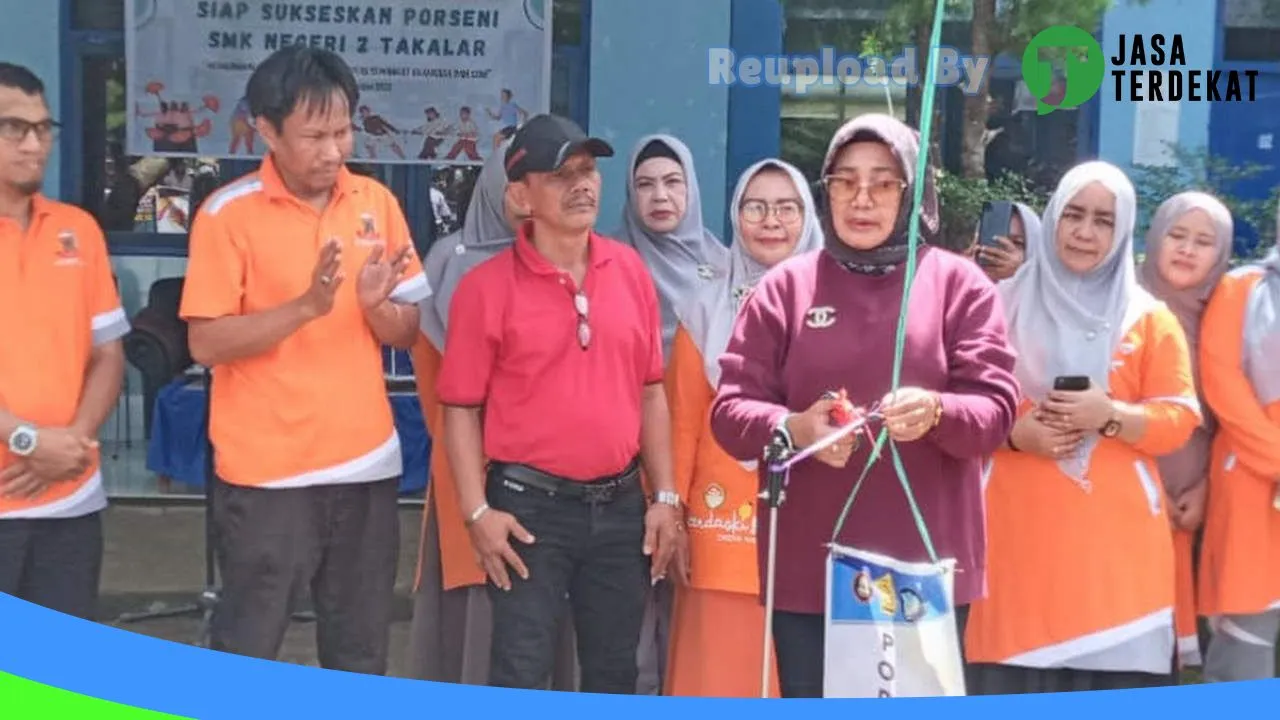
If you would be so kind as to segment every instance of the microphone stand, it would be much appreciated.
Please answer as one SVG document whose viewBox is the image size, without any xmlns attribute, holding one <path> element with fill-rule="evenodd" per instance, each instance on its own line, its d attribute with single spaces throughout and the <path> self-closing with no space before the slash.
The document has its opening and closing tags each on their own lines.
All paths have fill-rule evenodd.
<svg viewBox="0 0 1280 720">
<path fill-rule="evenodd" d="M 774 469 L 775 465 L 785 462 L 793 453 L 782 438 L 776 436 L 765 449 L 763 455 L 766 477 L 766 489 L 757 496 L 766 503 L 769 509 L 769 528 L 767 550 L 765 600 L 765 617 L 761 680 L 761 698 L 769 698 L 772 663 L 773 621 L 775 594 L 777 529 L 778 511 L 785 500 L 783 485 L 787 474 L 787 469 Z"/>
</svg>

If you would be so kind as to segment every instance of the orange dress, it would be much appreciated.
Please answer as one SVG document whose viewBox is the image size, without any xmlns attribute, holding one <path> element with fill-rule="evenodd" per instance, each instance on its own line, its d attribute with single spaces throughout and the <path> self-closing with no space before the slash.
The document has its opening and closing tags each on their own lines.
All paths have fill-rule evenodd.
<svg viewBox="0 0 1280 720">
<path fill-rule="evenodd" d="M 1133 446 L 1119 439 L 1098 438 L 1088 472 L 1092 492 L 1086 492 L 1061 471 L 1053 460 L 1024 452 L 1001 450 L 994 453 L 986 495 L 988 532 L 988 596 L 971 604 L 966 631 L 967 661 L 1039 669 L 1064 668 L 1085 671 L 1126 671 L 1168 675 L 1173 659 L 1174 554 L 1167 505 L 1155 458 L 1179 448 L 1201 422 L 1186 339 L 1174 314 L 1159 305 L 1136 321 L 1115 352 L 1109 382 L 1114 398 L 1128 403 L 1143 402 L 1147 412 L 1144 437 Z"/>
<path fill-rule="evenodd" d="M 428 485 L 422 525 L 423 538 L 420 542 L 420 552 L 425 540 L 428 513 L 435 511 L 435 521 L 439 529 L 443 587 L 446 591 L 469 586 L 485 585 L 485 574 L 476 563 L 463 517 L 459 508 L 457 488 L 441 438 L 443 411 L 435 392 L 435 381 L 441 360 L 441 353 L 420 333 L 418 339 L 410 353 L 416 378 L 417 391 L 428 432 L 434 443 L 430 459 L 430 481 Z M 421 562 L 415 582 L 415 592 L 421 581 Z"/>
<path fill-rule="evenodd" d="M 1261 406 L 1243 369 L 1242 357 L 1245 311 L 1251 292 L 1262 277 L 1262 271 L 1251 266 L 1226 275 L 1215 292 L 1202 319 L 1200 353 L 1203 391 L 1207 402 L 1219 420 L 1219 430 L 1215 440 L 1199 573 L 1199 611 L 1206 616 L 1257 614 L 1280 605 L 1280 511 L 1273 506 L 1280 474 L 1280 401 Z"/>
<path fill-rule="evenodd" d="M 758 480 L 756 473 L 745 468 L 721 449 L 710 432 L 709 415 L 714 393 L 704 370 L 703 358 L 690 334 L 682 327 L 675 336 L 666 378 L 672 425 L 676 488 L 685 501 L 691 560 L 691 585 L 675 590 L 665 694 L 675 696 L 760 698 L 765 612 L 759 596 L 759 576 L 756 541 Z M 770 697 L 780 697 L 775 662 L 771 656 Z"/>
<path fill-rule="evenodd" d="M 1178 529 L 1173 529 L 1175 568 L 1175 585 L 1174 618 L 1178 659 L 1181 667 L 1199 666 L 1203 662 L 1197 621 L 1198 613 L 1197 591 L 1194 570 L 1194 534 Z"/>
</svg>

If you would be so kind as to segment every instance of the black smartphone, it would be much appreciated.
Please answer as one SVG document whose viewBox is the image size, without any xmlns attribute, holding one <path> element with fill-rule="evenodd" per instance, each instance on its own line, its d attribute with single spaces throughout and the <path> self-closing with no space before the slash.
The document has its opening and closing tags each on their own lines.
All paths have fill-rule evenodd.
<svg viewBox="0 0 1280 720">
<path fill-rule="evenodd" d="M 1090 377 L 1086 376 L 1057 376 L 1054 381 L 1054 389 L 1060 391 L 1081 391 L 1088 390 L 1091 385 Z"/>
<path fill-rule="evenodd" d="M 995 237 L 1007 236 L 1010 230 L 1014 209 L 1014 204 L 1007 201 L 989 201 L 984 203 L 979 228 L 979 244 L 986 246 L 997 246 Z"/>
<path fill-rule="evenodd" d="M 1013 203 L 1006 201 L 989 201 L 984 203 L 978 230 L 978 246 L 998 247 L 997 237 L 1008 236 L 1015 208 Z"/>
</svg>

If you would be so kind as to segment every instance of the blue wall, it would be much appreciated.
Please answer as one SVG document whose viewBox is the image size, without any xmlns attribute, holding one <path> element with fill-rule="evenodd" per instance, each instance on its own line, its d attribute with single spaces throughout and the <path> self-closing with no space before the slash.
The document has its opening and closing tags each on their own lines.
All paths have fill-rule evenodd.
<svg viewBox="0 0 1280 720">
<path fill-rule="evenodd" d="M 728 98 L 726 177 L 725 203 L 730 202 L 738 179 L 742 172 L 758 160 L 780 155 L 781 134 L 782 88 L 761 83 L 753 87 L 742 84 L 731 85 Z M 731 47 L 738 56 L 749 54 L 762 56 L 782 54 L 784 47 L 784 16 L 780 0 L 734 0 L 731 21 Z M 720 214 L 726 234 L 732 227 L 727 205 Z"/>
<path fill-rule="evenodd" d="M 604 181 L 599 229 L 610 234 L 620 227 L 625 196 L 626 167 L 633 145 L 644 135 L 659 132 L 672 134 L 686 143 L 693 153 L 702 196 L 704 223 L 722 238 L 726 184 L 726 158 L 729 87 L 707 83 L 708 47 L 730 47 L 731 29 L 731 0 L 606 0 L 594 2 L 591 10 L 590 91 L 589 131 L 611 143 L 618 154 L 600 163 Z"/>
<path fill-rule="evenodd" d="M 46 95 L 54 119 L 60 119 L 61 74 L 58 37 L 60 38 L 59 3 L 48 0 L 0 0 L 0 60 L 27 66 L 41 78 L 46 87 Z M 46 169 L 44 192 L 52 198 L 60 195 L 59 149 L 60 141 L 54 148 Z"/>
<path fill-rule="evenodd" d="M 1119 51 L 1119 35 L 1139 34 L 1149 37 L 1153 34 L 1181 34 L 1188 68 L 1210 69 L 1214 66 L 1216 39 L 1217 0 L 1156 0 L 1145 5 L 1127 0 L 1116 0 L 1114 7 L 1105 15 L 1103 27 L 1103 53 L 1108 60 Z M 1132 170 L 1136 103 L 1115 101 L 1114 78 L 1108 75 L 1099 94 L 1101 101 L 1098 129 L 1098 156 L 1128 171 Z M 1208 148 L 1211 103 L 1184 100 L 1180 106 L 1179 143 L 1185 149 Z"/>
</svg>

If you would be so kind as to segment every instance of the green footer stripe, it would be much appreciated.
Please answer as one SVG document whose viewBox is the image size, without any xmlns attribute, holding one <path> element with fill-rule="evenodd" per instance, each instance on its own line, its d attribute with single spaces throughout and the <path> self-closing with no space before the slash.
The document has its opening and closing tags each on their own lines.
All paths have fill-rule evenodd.
<svg viewBox="0 0 1280 720">
<path fill-rule="evenodd" d="M 60 720 L 64 718 L 96 720 L 190 720 L 167 714 L 136 708 L 73 693 L 0 672 L 0 716 L 9 720 Z"/>
</svg>

